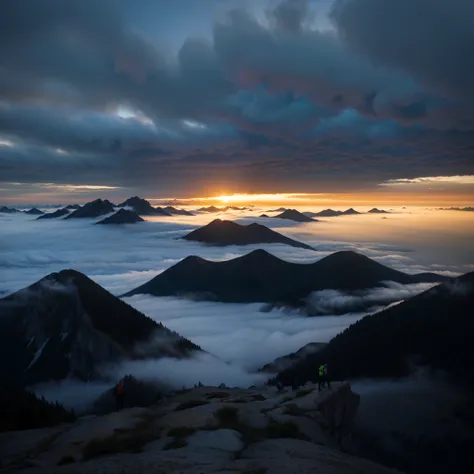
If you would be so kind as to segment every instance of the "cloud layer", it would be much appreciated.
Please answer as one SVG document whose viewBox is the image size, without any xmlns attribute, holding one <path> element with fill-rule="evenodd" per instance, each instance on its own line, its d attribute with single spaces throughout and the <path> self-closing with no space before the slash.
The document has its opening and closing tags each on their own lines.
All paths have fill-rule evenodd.
<svg viewBox="0 0 474 474">
<path fill-rule="evenodd" d="M 212 355 L 204 355 L 191 361 L 161 360 L 103 368 L 114 379 L 130 372 L 147 380 L 161 380 L 175 387 L 191 386 L 200 381 L 204 383 L 248 386 L 264 380 L 253 371 L 278 357 L 295 351 L 310 342 L 326 342 L 365 314 L 353 312 L 359 303 L 369 301 L 378 307 L 406 298 L 426 289 L 429 285 L 396 285 L 388 283 L 386 287 L 351 296 L 329 291 L 311 295 L 312 302 L 328 316 L 309 318 L 299 312 L 281 309 L 266 310 L 263 304 L 227 304 L 137 295 L 127 299 L 127 303 L 190 339 Z M 143 283 L 183 258 L 193 254 L 214 260 L 230 259 L 253 250 L 258 246 L 210 247 L 176 239 L 217 217 L 201 214 L 191 217 L 153 218 L 137 225 L 110 227 L 94 225 L 95 219 L 37 221 L 24 213 L 0 214 L 0 293 L 6 294 L 28 286 L 51 272 L 72 268 L 79 270 L 115 294 L 121 294 Z M 311 244 L 317 251 L 312 251 L 279 245 L 263 245 L 265 249 L 285 260 L 302 263 L 313 262 L 337 250 L 355 250 L 394 268 L 409 272 L 436 271 L 452 275 L 471 270 L 474 263 L 472 248 L 472 225 L 468 213 L 443 211 L 393 211 L 388 221 L 372 214 L 324 219 L 316 223 L 299 224 L 277 219 L 261 219 L 257 217 L 264 209 L 249 210 L 218 215 L 244 223 L 259 221 L 290 237 Z M 93 399 L 108 386 L 89 384 L 78 402 L 77 387 L 66 384 L 59 386 L 44 386 L 37 389 L 42 394 L 75 406 L 82 406 Z M 346 310 L 343 316 L 332 316 L 331 311 Z M 452 291 L 463 291 L 462 287 L 453 286 Z"/>
</svg>

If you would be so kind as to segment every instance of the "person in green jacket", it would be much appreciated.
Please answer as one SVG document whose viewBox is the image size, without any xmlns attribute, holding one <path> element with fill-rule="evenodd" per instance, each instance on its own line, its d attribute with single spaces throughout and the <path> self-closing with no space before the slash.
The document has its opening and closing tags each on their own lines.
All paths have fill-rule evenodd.
<svg viewBox="0 0 474 474">
<path fill-rule="evenodd" d="M 318 390 L 321 391 L 324 387 L 324 385 L 327 385 L 329 389 L 332 389 L 330 381 L 328 375 L 328 365 L 326 364 L 321 364 L 318 371 L 319 379 Z"/>
</svg>

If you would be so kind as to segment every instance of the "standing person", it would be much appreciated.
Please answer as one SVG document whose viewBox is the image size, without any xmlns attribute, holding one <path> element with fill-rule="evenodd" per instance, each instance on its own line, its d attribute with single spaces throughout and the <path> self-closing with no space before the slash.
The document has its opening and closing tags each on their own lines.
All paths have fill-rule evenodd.
<svg viewBox="0 0 474 474">
<path fill-rule="evenodd" d="M 123 408 L 124 402 L 124 398 L 123 387 L 124 383 L 123 379 L 121 379 L 115 389 L 116 402 L 117 406 L 117 411 L 119 411 Z"/>
<path fill-rule="evenodd" d="M 324 387 L 325 377 L 325 365 L 323 364 L 319 366 L 318 373 L 318 378 L 319 382 L 318 385 L 318 389 L 319 393 Z"/>
</svg>

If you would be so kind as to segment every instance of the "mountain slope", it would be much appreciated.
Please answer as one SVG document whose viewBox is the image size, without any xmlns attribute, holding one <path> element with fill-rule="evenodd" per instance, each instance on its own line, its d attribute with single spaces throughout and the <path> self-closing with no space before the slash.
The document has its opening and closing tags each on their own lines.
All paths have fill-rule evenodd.
<svg viewBox="0 0 474 474">
<path fill-rule="evenodd" d="M 36 220 L 48 219 L 52 219 L 62 217 L 69 214 L 70 213 L 68 209 L 64 208 L 57 210 L 53 212 L 44 213 L 44 214 L 39 216 Z"/>
<path fill-rule="evenodd" d="M 285 219 L 291 220 L 297 222 L 316 222 L 318 221 L 301 213 L 295 209 L 288 209 L 278 215 L 272 217 L 276 218 Z"/>
<path fill-rule="evenodd" d="M 198 295 L 203 298 L 225 302 L 264 302 L 302 306 L 306 297 L 313 291 L 328 289 L 336 289 L 346 291 L 360 290 L 377 286 L 384 281 L 392 281 L 404 284 L 417 282 L 417 277 L 388 268 L 362 255 L 349 251 L 337 252 L 312 264 L 300 264 L 284 261 L 263 250 L 257 250 L 241 257 L 221 262 L 213 262 L 194 256 L 186 258 L 143 285 L 129 292 L 124 296 L 130 296 L 134 294 L 147 293 L 157 296 L 171 296 Z M 438 276 L 439 281 L 445 281 L 446 277 Z"/>
<path fill-rule="evenodd" d="M 287 369 L 291 367 L 301 360 L 305 359 L 308 355 L 322 350 L 328 343 L 319 343 L 313 342 L 305 345 L 295 352 L 277 358 L 273 361 L 265 365 L 259 370 L 260 372 L 277 373 Z"/>
<path fill-rule="evenodd" d="M 0 300 L 0 348 L 3 360 L 10 360 L 10 364 L 3 364 L 0 370 L 0 379 L 23 384 L 30 384 L 52 379 L 61 379 L 69 375 L 84 379 L 95 376 L 99 365 L 103 363 L 114 362 L 124 358 L 171 356 L 184 357 L 192 350 L 199 349 L 194 344 L 147 317 L 107 291 L 84 275 L 74 270 L 65 270 L 52 274 L 32 285 Z"/>
<path fill-rule="evenodd" d="M 111 202 L 107 200 L 98 199 L 87 203 L 80 208 L 74 211 L 70 214 L 65 217 L 65 219 L 74 218 L 92 218 L 101 216 L 106 214 L 115 212 L 114 206 Z"/>
<path fill-rule="evenodd" d="M 183 237 L 186 240 L 201 242 L 213 245 L 223 246 L 230 245 L 244 245 L 270 243 L 281 243 L 296 247 L 314 250 L 313 248 L 306 244 L 294 240 L 284 236 L 272 230 L 265 226 L 255 223 L 247 225 L 241 225 L 235 222 L 226 220 L 215 219 L 210 223 L 205 226 L 195 230 Z"/>
<path fill-rule="evenodd" d="M 123 209 L 121 209 L 114 214 L 96 223 L 97 224 L 127 224 L 141 222 L 145 222 L 136 212 Z"/>
<path fill-rule="evenodd" d="M 334 338 L 321 352 L 311 355 L 288 370 L 281 372 L 279 377 L 287 383 L 296 378 L 302 380 L 315 379 L 315 368 L 324 361 L 328 363 L 334 378 L 377 377 L 394 377 L 409 374 L 411 364 L 426 366 L 447 371 L 457 377 L 474 385 L 474 345 L 471 338 L 474 333 L 474 271 L 435 287 L 399 304 L 364 318 L 351 326 Z"/>
</svg>

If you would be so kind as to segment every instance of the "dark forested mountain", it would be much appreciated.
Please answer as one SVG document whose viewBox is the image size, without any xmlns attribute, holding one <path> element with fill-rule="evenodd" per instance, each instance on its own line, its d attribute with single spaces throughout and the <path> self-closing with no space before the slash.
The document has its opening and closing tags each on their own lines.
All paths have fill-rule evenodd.
<svg viewBox="0 0 474 474">
<path fill-rule="evenodd" d="M 76 210 L 80 208 L 81 206 L 78 204 L 72 204 L 65 206 L 64 210 L 65 209 L 72 210 Z"/>
<path fill-rule="evenodd" d="M 59 218 L 70 214 L 70 213 L 69 209 L 63 208 L 57 210 L 53 212 L 44 213 L 44 214 L 39 216 L 36 220 L 51 219 Z"/>
<path fill-rule="evenodd" d="M 44 214 L 44 212 L 37 208 L 32 208 L 24 212 L 26 213 L 24 214 L 35 215 L 40 215 Z"/>
<path fill-rule="evenodd" d="M 409 275 L 389 268 L 362 255 L 349 251 L 338 252 L 311 264 L 300 264 L 284 261 L 263 250 L 257 250 L 245 255 L 228 261 L 214 262 L 195 256 L 189 256 L 143 285 L 129 292 L 124 296 L 130 296 L 134 294 L 147 293 L 157 296 L 190 296 L 225 302 L 264 302 L 287 305 L 304 306 L 306 297 L 313 291 L 328 289 L 336 289 L 349 292 L 376 287 L 386 280 L 403 284 L 416 283 L 425 280 L 417 275 Z M 430 278 L 437 278 L 441 281 L 445 281 L 446 277 L 430 274 Z"/>
<path fill-rule="evenodd" d="M 198 348 L 194 344 L 147 317 L 107 291 L 84 275 L 74 270 L 65 270 L 52 274 L 32 285 L 0 300 L 0 342 L 1 360 L 10 362 L 0 366 L 0 379 L 24 385 L 72 376 L 82 379 L 94 378 L 99 364 L 116 361 L 125 358 L 172 356 L 185 357 L 189 352 Z"/>
<path fill-rule="evenodd" d="M 287 209 L 280 214 L 272 217 L 276 218 L 285 219 L 291 220 L 297 222 L 317 222 L 317 220 L 311 218 L 302 213 L 301 213 L 295 209 Z"/>
<path fill-rule="evenodd" d="M 123 209 L 121 209 L 114 214 L 96 223 L 97 224 L 127 224 L 131 223 L 144 222 L 144 221 L 136 212 Z"/>
<path fill-rule="evenodd" d="M 62 423 L 71 422 L 75 420 L 75 414 L 67 410 L 57 403 L 51 403 L 18 386 L 2 386 L 0 393 L 0 404 L 3 408 L 0 412 L 0 432 L 16 430 L 22 430 L 33 429 L 51 426 Z"/>
<path fill-rule="evenodd" d="M 85 204 L 81 207 L 65 217 L 65 219 L 74 218 L 92 218 L 101 216 L 115 211 L 113 204 L 107 200 L 98 199 Z"/>
<path fill-rule="evenodd" d="M 315 250 L 308 245 L 291 239 L 260 224 L 254 223 L 247 225 L 242 225 L 232 221 L 216 219 L 205 226 L 195 230 L 183 237 L 184 240 L 196 241 L 212 245 L 222 246 L 231 245 L 242 245 L 272 243 L 280 243 L 311 250 Z"/>
<path fill-rule="evenodd" d="M 262 372 L 277 373 L 290 368 L 298 362 L 305 359 L 309 355 L 316 352 L 321 351 L 325 346 L 326 348 L 327 343 L 318 343 L 314 342 L 307 344 L 295 352 L 284 356 L 279 357 L 272 362 L 268 363 L 259 370 Z"/>
<path fill-rule="evenodd" d="M 172 215 L 161 208 L 156 208 L 151 205 L 150 202 L 137 196 L 135 196 L 128 199 L 122 203 L 117 206 L 120 207 L 130 207 L 139 215 L 144 215 L 169 216 Z"/>
<path fill-rule="evenodd" d="M 282 381 L 289 383 L 294 379 L 304 380 L 317 378 L 316 369 L 322 361 L 328 363 L 333 377 L 337 379 L 356 378 L 394 377 L 407 375 L 413 366 L 426 366 L 447 371 L 458 378 L 474 385 L 474 346 L 472 339 L 474 332 L 474 272 L 472 272 L 442 284 L 380 312 L 366 317 L 351 326 L 337 336 L 320 352 L 310 355 L 305 359 L 279 375 Z"/>
</svg>

